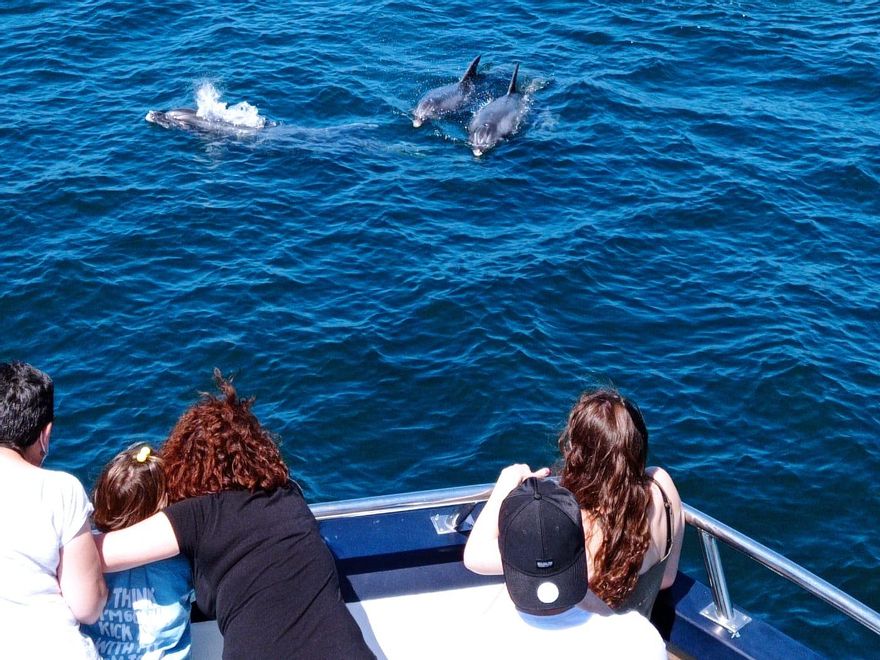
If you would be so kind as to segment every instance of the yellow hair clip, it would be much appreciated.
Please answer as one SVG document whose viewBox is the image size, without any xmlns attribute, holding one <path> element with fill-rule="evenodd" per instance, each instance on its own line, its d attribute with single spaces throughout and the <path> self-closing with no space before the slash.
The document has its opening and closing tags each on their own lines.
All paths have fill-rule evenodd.
<svg viewBox="0 0 880 660">
<path fill-rule="evenodd" d="M 138 453 L 134 459 L 139 463 L 144 463 L 150 456 L 151 452 L 151 448 L 145 445 L 141 447 Z"/>
</svg>

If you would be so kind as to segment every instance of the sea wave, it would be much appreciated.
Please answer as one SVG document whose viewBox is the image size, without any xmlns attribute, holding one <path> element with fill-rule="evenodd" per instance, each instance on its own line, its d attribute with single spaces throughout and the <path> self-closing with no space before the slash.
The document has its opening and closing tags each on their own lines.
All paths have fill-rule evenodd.
<svg viewBox="0 0 880 660">
<path fill-rule="evenodd" d="M 208 388 L 214 365 L 236 373 L 241 392 L 256 395 L 256 412 L 280 438 L 291 467 L 313 501 L 490 481 L 510 461 L 553 464 L 557 431 L 580 388 L 609 381 L 639 402 L 651 430 L 651 460 L 668 468 L 687 501 L 792 556 L 877 609 L 870 538 L 878 531 L 861 512 L 878 508 L 880 365 L 876 356 L 880 155 L 876 31 L 880 10 L 874 1 L 802 6 L 734 2 L 568 3 L 518 0 L 504 9 L 461 1 L 422 7 L 399 2 L 203 4 L 105 1 L 97 3 L 8 3 L 2 14 L 0 164 L 1 359 L 26 358 L 56 378 L 58 411 L 50 466 L 71 470 L 88 484 L 108 458 L 134 438 L 159 443 L 185 406 Z M 867 650 L 872 639 L 815 603 L 798 601 L 774 579 L 735 564 L 728 572 L 739 605 L 826 653 Z M 505 92 L 515 61 L 531 105 L 520 132 L 479 160 L 466 145 L 466 125 L 476 107 Z M 410 112 L 426 89 L 455 81 L 476 53 L 483 53 L 474 109 L 415 130 Z M 194 106 L 203 116 L 255 129 L 245 137 L 150 130 L 145 111 Z M 696 548 L 686 548 L 684 567 L 698 576 L 703 571 Z"/>
</svg>

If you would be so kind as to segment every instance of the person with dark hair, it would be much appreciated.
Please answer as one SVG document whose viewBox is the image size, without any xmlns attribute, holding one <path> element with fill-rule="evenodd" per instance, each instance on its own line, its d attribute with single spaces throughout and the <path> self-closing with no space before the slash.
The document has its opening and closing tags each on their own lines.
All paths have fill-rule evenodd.
<svg viewBox="0 0 880 660">
<path fill-rule="evenodd" d="M 684 533 L 684 516 L 679 494 L 669 474 L 660 467 L 647 468 L 648 431 L 639 408 L 612 389 L 599 389 L 582 395 L 571 410 L 566 426 L 559 438 L 559 447 L 563 457 L 560 484 L 569 489 L 579 502 L 585 523 L 591 590 L 611 607 L 619 611 L 634 609 L 649 617 L 659 591 L 672 585 L 677 574 Z"/>
<path fill-rule="evenodd" d="M 24 362 L 0 363 L 0 502 L 0 526 L 4 531 L 0 538 L 0 657 L 19 657 L 97 658 L 94 646 L 79 630 L 79 623 L 92 623 L 98 618 L 108 596 L 95 543 L 90 532 L 89 517 L 92 507 L 82 486 L 73 475 L 41 468 L 48 453 L 54 418 L 54 384 L 46 374 Z"/>
<path fill-rule="evenodd" d="M 503 470 L 490 498 L 472 530 L 468 545 L 480 543 L 485 531 L 497 530 L 496 545 L 505 579 L 506 593 L 500 594 L 478 620 L 473 621 L 473 641 L 464 644 L 463 658 L 505 657 L 530 657 L 578 652 L 588 657 L 642 660 L 665 660 L 667 656 L 662 637 L 646 618 L 637 612 L 616 613 L 588 591 L 588 573 L 583 523 L 579 505 L 571 492 L 549 479 L 536 477 L 548 471 L 533 472 L 525 465 L 513 465 Z"/>
<path fill-rule="evenodd" d="M 194 594 L 189 563 L 184 557 L 178 556 L 127 570 L 106 574 L 110 597 L 97 623 L 81 627 L 83 632 L 92 638 L 101 658 L 159 658 L 182 660 L 191 657 L 190 614 Z M 136 443 L 119 453 L 106 465 L 97 482 L 94 493 L 94 524 L 101 533 L 127 528 L 164 509 L 168 502 L 165 476 L 161 460 L 147 443 Z"/>
<path fill-rule="evenodd" d="M 275 440 L 251 412 L 252 400 L 240 399 L 230 381 L 214 370 L 221 396 L 205 395 L 181 416 L 161 450 L 170 505 L 164 510 L 131 527 L 106 534 L 99 541 L 106 572 L 120 570 L 183 553 L 192 565 L 198 607 L 206 614 L 216 618 L 224 643 L 223 658 L 229 660 L 240 658 L 375 658 L 341 596 L 335 562 L 297 485 L 292 482 Z"/>
<path fill-rule="evenodd" d="M 684 532 L 684 520 L 680 497 L 669 475 L 659 467 L 647 468 L 648 432 L 639 409 L 614 390 L 600 389 L 582 395 L 572 409 L 559 439 L 563 460 L 559 483 L 572 492 L 580 505 L 584 523 L 590 591 L 616 611 L 636 610 L 646 616 L 650 615 L 659 590 L 671 586 L 677 573 Z M 497 547 L 498 529 L 487 523 L 475 541 L 472 533 L 464 563 L 476 573 L 499 574 L 502 569 Z M 545 468 L 534 475 L 545 476 L 550 472 Z"/>
</svg>

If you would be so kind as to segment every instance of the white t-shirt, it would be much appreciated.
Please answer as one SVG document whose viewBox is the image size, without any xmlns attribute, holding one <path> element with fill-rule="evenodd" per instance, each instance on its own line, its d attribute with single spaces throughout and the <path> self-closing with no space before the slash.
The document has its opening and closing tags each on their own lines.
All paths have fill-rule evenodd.
<svg viewBox="0 0 880 660">
<path fill-rule="evenodd" d="M 572 658 L 578 657 L 599 659 L 606 658 L 618 660 L 668 660 L 665 645 L 657 630 L 645 617 L 635 611 L 619 614 L 601 615 L 576 607 L 557 615 L 545 616 L 534 616 L 516 610 L 506 593 L 502 593 L 475 624 L 462 649 L 464 658 L 501 658 L 505 659 L 547 657 Z"/>
<path fill-rule="evenodd" d="M 90 640 L 80 634 L 78 623 L 63 598 L 57 577 L 61 548 L 75 537 L 89 517 L 92 507 L 80 482 L 70 474 L 42 469 L 25 470 L 0 463 L 0 600 L 0 657 L 9 658 L 24 657 L 97 658 Z"/>
</svg>

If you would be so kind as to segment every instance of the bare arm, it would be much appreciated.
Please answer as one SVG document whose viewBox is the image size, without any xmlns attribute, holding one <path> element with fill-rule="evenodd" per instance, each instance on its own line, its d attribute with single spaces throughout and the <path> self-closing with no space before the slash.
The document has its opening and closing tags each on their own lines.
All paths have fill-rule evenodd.
<svg viewBox="0 0 880 660">
<path fill-rule="evenodd" d="M 85 522 L 75 537 L 61 548 L 57 576 L 62 596 L 78 622 L 89 624 L 96 622 L 100 616 L 107 598 L 107 588 L 103 578 L 100 559 L 88 522 Z"/>
<path fill-rule="evenodd" d="M 137 524 L 124 529 L 107 533 L 96 537 L 98 550 L 100 554 L 104 572 L 117 572 L 175 556 L 180 553 L 177 539 L 169 519 L 164 513 L 159 512 Z"/>
<path fill-rule="evenodd" d="M 677 574 L 683 541 L 685 524 L 681 499 L 676 487 L 668 473 L 660 467 L 653 467 L 646 470 L 647 474 L 657 482 L 666 494 L 670 501 L 672 517 L 672 545 L 661 585 L 663 589 L 670 587 L 674 582 Z"/>
<path fill-rule="evenodd" d="M 542 468 L 533 472 L 527 464 L 514 464 L 502 470 L 491 495 L 486 503 L 471 532 L 464 551 L 464 564 L 472 572 L 485 575 L 499 575 L 503 573 L 500 550 L 498 543 L 499 534 L 498 521 L 501 505 L 507 495 L 529 477 L 546 478 L 550 473 L 549 468 Z"/>
</svg>

